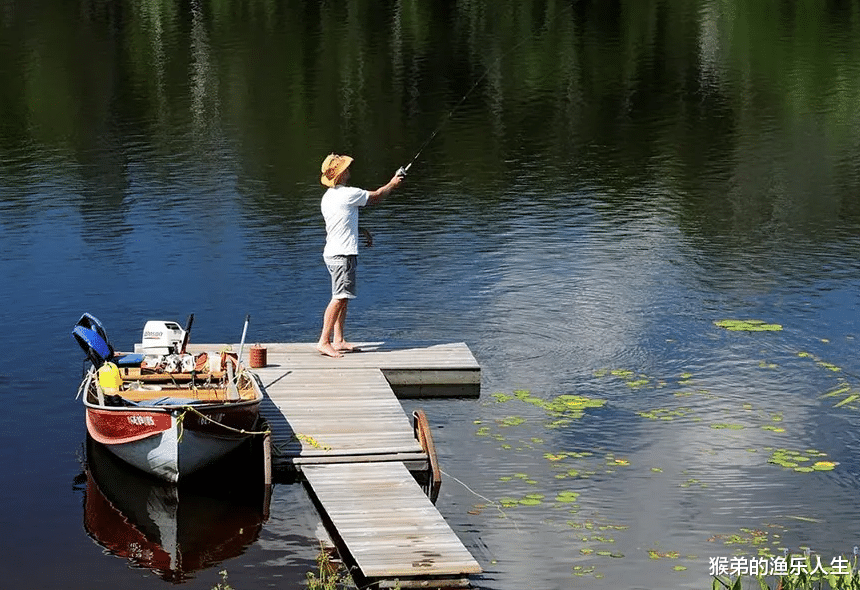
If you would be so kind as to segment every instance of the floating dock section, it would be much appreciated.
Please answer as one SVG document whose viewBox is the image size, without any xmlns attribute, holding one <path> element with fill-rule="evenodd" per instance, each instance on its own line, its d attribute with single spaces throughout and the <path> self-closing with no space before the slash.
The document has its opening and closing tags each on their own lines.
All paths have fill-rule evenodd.
<svg viewBox="0 0 860 590">
<path fill-rule="evenodd" d="M 420 344 L 360 343 L 360 352 L 348 353 L 337 359 L 318 354 L 313 344 L 262 343 L 266 351 L 266 367 L 253 368 L 266 395 L 260 410 L 272 430 L 270 445 L 271 468 L 301 473 L 332 537 L 346 561 L 358 566 L 362 582 L 385 587 L 451 588 L 469 586 L 468 575 L 480 573 L 482 569 L 433 505 L 440 481 L 433 445 L 423 413 L 407 416 L 397 397 L 478 397 L 480 389 L 480 367 L 466 344 Z M 218 350 L 218 345 L 196 344 L 194 350 Z"/>
</svg>

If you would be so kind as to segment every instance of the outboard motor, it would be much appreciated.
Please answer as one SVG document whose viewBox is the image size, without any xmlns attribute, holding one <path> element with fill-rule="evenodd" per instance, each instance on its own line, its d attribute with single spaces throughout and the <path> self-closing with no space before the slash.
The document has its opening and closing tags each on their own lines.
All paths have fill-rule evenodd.
<svg viewBox="0 0 860 590">
<path fill-rule="evenodd" d="M 144 326 L 142 342 L 140 348 L 143 353 L 150 355 L 166 355 L 179 353 L 187 342 L 186 339 L 186 331 L 182 329 L 178 323 L 170 321 L 163 321 L 149 320 Z"/>
</svg>

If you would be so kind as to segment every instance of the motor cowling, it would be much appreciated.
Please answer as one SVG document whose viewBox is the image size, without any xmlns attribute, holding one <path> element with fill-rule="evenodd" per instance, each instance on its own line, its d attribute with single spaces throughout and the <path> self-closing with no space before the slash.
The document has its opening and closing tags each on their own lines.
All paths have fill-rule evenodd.
<svg viewBox="0 0 860 590">
<path fill-rule="evenodd" d="M 140 350 L 140 352 L 150 355 L 166 355 L 179 353 L 183 344 L 185 338 L 186 332 L 178 323 L 170 321 L 150 320 L 145 323 Z"/>
</svg>

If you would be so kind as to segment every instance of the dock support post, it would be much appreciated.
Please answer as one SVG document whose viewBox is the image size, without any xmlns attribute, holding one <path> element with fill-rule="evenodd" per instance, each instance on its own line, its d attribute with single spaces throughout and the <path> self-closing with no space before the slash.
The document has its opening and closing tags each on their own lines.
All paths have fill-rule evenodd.
<svg viewBox="0 0 860 590">
<path fill-rule="evenodd" d="M 263 436 L 262 444 L 263 451 L 264 493 L 265 519 L 268 520 L 269 514 L 269 508 L 272 491 L 272 453 L 271 432 L 267 431 Z"/>
</svg>

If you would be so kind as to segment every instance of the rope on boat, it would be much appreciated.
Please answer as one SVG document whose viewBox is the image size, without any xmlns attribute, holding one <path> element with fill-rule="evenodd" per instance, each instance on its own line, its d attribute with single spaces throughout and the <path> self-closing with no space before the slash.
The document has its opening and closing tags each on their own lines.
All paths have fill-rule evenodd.
<svg viewBox="0 0 860 590">
<path fill-rule="evenodd" d="M 235 433 L 254 436 L 259 435 L 269 435 L 273 432 L 269 429 L 258 431 L 251 431 L 243 429 L 239 429 L 222 423 L 202 413 L 191 405 L 180 406 L 183 411 L 177 416 L 177 424 L 179 431 L 178 442 L 181 442 L 184 432 L 184 423 L 185 415 L 190 412 L 207 421 L 220 427 Z"/>
</svg>

